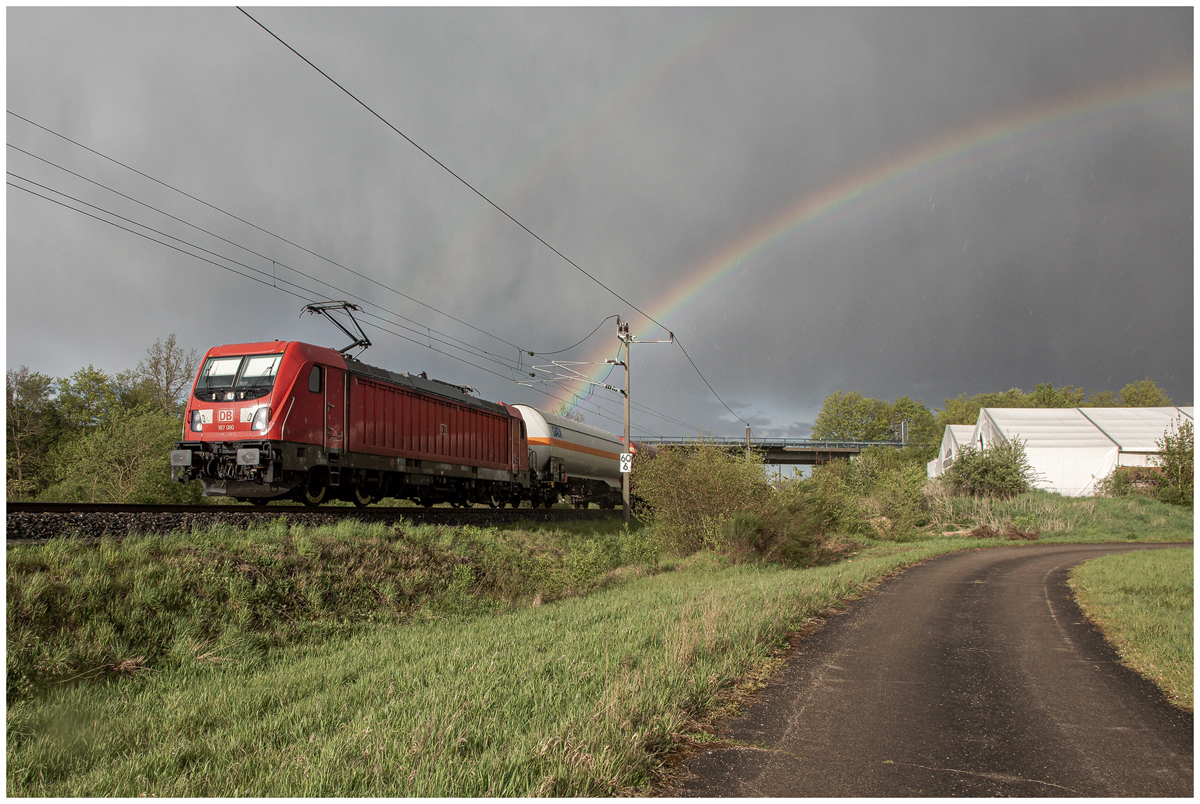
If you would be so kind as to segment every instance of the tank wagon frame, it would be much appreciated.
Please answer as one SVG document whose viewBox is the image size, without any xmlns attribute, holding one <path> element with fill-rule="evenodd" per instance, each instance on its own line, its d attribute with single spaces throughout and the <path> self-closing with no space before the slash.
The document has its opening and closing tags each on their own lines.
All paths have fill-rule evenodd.
<svg viewBox="0 0 1200 804">
<path fill-rule="evenodd" d="M 619 470 L 620 454 L 625 451 L 624 443 L 618 436 L 567 418 L 539 411 L 529 406 L 517 404 L 516 408 L 522 415 L 528 427 L 529 465 L 544 482 L 578 508 L 586 508 L 591 502 L 606 510 L 622 505 L 621 481 Z"/>
</svg>

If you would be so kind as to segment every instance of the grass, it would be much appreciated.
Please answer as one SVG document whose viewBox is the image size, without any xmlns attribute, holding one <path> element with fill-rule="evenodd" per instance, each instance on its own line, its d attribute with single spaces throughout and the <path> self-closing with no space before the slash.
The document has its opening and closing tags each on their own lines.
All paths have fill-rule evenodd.
<svg viewBox="0 0 1200 804">
<path fill-rule="evenodd" d="M 1193 579 L 1193 550 L 1164 549 L 1103 556 L 1081 565 L 1072 572 L 1069 583 L 1079 604 L 1089 618 L 1100 627 L 1108 640 L 1118 651 L 1124 664 L 1154 682 L 1173 703 L 1191 712 L 1194 704 Z"/>
<path fill-rule="evenodd" d="M 591 596 L 448 623 L 432 618 L 407 625 L 386 624 L 314 645 L 290 645 L 224 664 L 175 666 L 101 689 L 77 685 L 41 700 L 10 705 L 8 724 L 8 788 L 10 795 L 63 796 L 103 795 L 450 796 L 615 795 L 643 787 L 677 735 L 707 715 L 740 680 L 768 665 L 788 634 L 841 598 L 863 591 L 883 575 L 934 549 L 861 558 L 849 564 L 802 571 L 728 564 L 706 553 L 651 577 L 637 577 Z"/>
<path fill-rule="evenodd" d="M 952 497 L 939 493 L 932 498 L 929 531 L 935 533 L 964 533 L 984 525 L 1002 533 L 1010 523 L 1021 530 L 1037 532 L 1042 542 L 1073 541 L 1153 540 L 1160 541 L 1191 541 L 1193 536 L 1193 510 L 1167 504 L 1139 495 L 1117 498 L 1070 498 L 1039 490 L 1019 495 L 1009 500 L 988 498 Z"/>
<path fill-rule="evenodd" d="M 269 524 L 243 531 L 224 525 L 182 533 L 107 540 L 97 546 L 67 537 L 44 545 L 9 548 L 7 559 L 7 698 L 10 703 L 60 686 L 198 663 L 220 663 L 277 646 L 343 636 L 356 627 L 499 612 L 528 600 L 547 602 L 593 591 L 608 582 L 607 574 L 622 566 L 652 565 L 658 558 L 653 541 L 611 524 L 590 533 L 550 528 L 526 531 L 418 526 L 400 528 L 349 521 L 318 527 L 291 525 L 282 516 Z"/>
<path fill-rule="evenodd" d="M 531 527 L 518 530 L 425 527 L 400 530 L 361 524 L 305 529 L 280 520 L 256 530 L 213 529 L 88 546 L 66 539 L 38 547 L 9 548 L 7 793 L 16 796 L 328 796 L 618 796 L 648 790 L 665 753 L 728 706 L 741 689 L 772 672 L 790 633 L 908 564 L 943 553 L 1011 542 L 943 534 L 959 530 L 956 519 L 937 519 L 922 538 L 906 542 L 860 539 L 857 553 L 833 565 L 793 570 L 702 553 L 683 559 L 659 557 L 651 529 Z M 1190 540 L 1191 512 L 1152 501 L 1096 500 L 1088 523 L 1075 503 L 1031 496 L 994 516 L 1038 516 L 1043 541 L 1127 540 L 1130 528 L 1141 541 Z M 979 503 L 953 502 L 952 517 Z"/>
</svg>

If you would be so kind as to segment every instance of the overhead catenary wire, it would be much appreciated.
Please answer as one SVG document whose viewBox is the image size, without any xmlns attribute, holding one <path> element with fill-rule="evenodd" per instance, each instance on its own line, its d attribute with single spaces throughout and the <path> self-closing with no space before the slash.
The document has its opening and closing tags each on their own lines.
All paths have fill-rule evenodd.
<svg viewBox="0 0 1200 804">
<path fill-rule="evenodd" d="M 247 270 L 266 276 L 266 272 L 234 259 L 225 255 L 224 256 L 196 244 L 185 241 L 168 233 L 154 228 L 143 223 L 138 222 L 126 217 L 83 200 L 41 184 L 32 180 L 9 171 L 8 175 L 52 193 L 54 193 L 75 202 L 86 206 L 135 226 L 141 227 L 156 234 L 166 237 L 177 242 L 184 243 L 189 246 L 219 259 L 222 259 Z M 496 357 L 476 349 L 468 345 L 462 346 L 457 346 L 444 340 L 440 337 L 435 339 L 430 335 L 430 341 L 436 340 L 437 342 L 450 348 L 458 349 L 476 357 L 490 360 L 510 370 L 518 370 L 518 366 L 509 364 Z M 297 269 L 287 268 L 291 271 L 319 284 L 323 285 L 344 295 L 349 295 L 354 299 L 376 307 L 380 306 L 376 304 L 353 294 L 347 294 L 341 289 L 331 284 Z M 333 297 L 321 293 L 310 288 L 304 288 L 296 283 L 280 278 L 274 271 L 270 274 L 273 284 L 279 281 L 294 287 L 306 290 L 311 293 L 316 293 L 326 300 L 333 300 Z M 433 331 L 412 321 L 397 314 L 386 311 L 397 317 L 416 325 L 421 328 L 417 329 L 401 325 L 397 325 L 402 328 L 415 334 L 419 334 L 423 331 L 428 334 Z M 426 345 L 414 339 L 405 337 L 405 340 L 408 340 L 419 345 Z M 286 268 L 285 264 L 272 260 L 273 266 L 277 265 Z M 216 235 L 212 235 L 232 245 L 237 245 Z M 248 249 L 244 249 L 265 259 L 269 259 Z M 437 349 L 433 350 L 452 357 L 454 356 Z M 367 315 L 378 318 L 375 314 L 365 313 Z M 207 230 L 199 229 L 199 230 L 211 235 Z M 11 185 L 20 189 L 26 189 L 16 185 Z M 90 216 L 95 217 L 99 220 L 105 220 L 96 216 Z M 45 196 L 40 196 L 49 200 L 55 200 L 50 199 Z M 69 205 L 63 204 L 62 205 L 71 208 Z M 118 227 L 126 230 L 131 231 L 123 227 Z M 439 336 L 445 334 L 438 332 Z M 426 348 L 433 348 L 430 345 Z M 39 195 L 37 192 L 32 194 Z M 234 271 L 239 274 L 242 272 Z M 157 240 L 154 242 L 163 242 Z M 147 238 L 153 240 L 155 238 Z M 168 215 L 168 217 L 175 217 Z M 148 208 L 155 209 L 153 207 Z M 185 223 L 187 222 L 179 221 Z"/>
<path fill-rule="evenodd" d="M 665 331 L 669 331 L 667 327 L 572 260 L 541 237 L 403 132 L 357 96 L 241 7 L 237 7 L 239 11 L 287 49 L 317 72 L 391 130 L 435 163 L 490 206 L 563 260 L 619 300 Z M 729 413 L 749 427 L 748 423 L 728 406 L 704 376 L 679 339 L 674 338 L 688 361 L 714 396 Z"/>
<path fill-rule="evenodd" d="M 611 316 L 607 317 L 584 339 L 565 349 L 541 352 L 532 352 L 516 345 L 507 340 L 472 325 L 376 280 L 264 228 L 123 162 L 15 112 L 8 110 L 10 115 L 32 126 L 159 185 L 232 219 L 244 224 L 271 237 L 301 250 L 321 260 L 392 292 L 404 298 L 464 325 L 484 335 L 516 348 L 522 353 L 548 355 L 562 353 L 580 345 L 595 334 Z M 228 239 L 210 230 L 192 223 L 152 205 L 140 200 L 29 151 L 9 143 L 9 147 L 25 155 L 132 202 L 246 252 L 272 263 L 271 284 L 275 286 L 279 280 L 291 286 L 319 296 L 327 300 L 331 297 L 277 277 L 277 269 L 282 268 L 337 291 L 342 295 L 347 295 L 346 291 L 320 279 L 290 266 L 280 261 Z M 356 295 L 350 294 L 352 298 L 382 310 L 388 315 L 410 323 L 413 327 L 398 325 L 403 329 L 414 334 L 424 333 L 430 341 L 434 340 L 450 348 L 458 349 L 472 356 L 492 361 L 510 371 L 523 369 L 519 361 L 511 362 L 492 353 L 402 315 Z M 635 403 L 634 408 L 663 420 L 695 430 L 695 426 L 678 420 L 652 408 Z M 595 413 L 611 421 L 616 421 L 600 413 L 601 397 L 594 398 L 589 394 L 581 400 L 576 394 L 571 402 L 558 397 L 554 397 L 567 404 L 577 405 L 590 403 L 596 407 Z M 454 359 L 462 360 L 457 356 L 436 348 L 430 344 L 387 330 L 403 339 Z M 199 249 L 219 259 L 225 259 L 248 270 L 266 276 L 264 272 L 242 263 L 223 256 L 194 244 L 188 243 L 191 247 Z M 23 177 L 16 177 L 42 188 L 50 192 L 56 193 L 97 210 L 103 209 L 72 197 Z M 148 228 L 164 237 L 168 237 L 182 243 L 186 241 L 129 219 L 106 210 L 105 214 L 112 214 L 134 225 Z M 181 248 L 167 244 L 125 227 L 117 226 L 122 229 L 188 254 L 198 256 Z M 249 276 L 227 266 L 218 265 L 224 269 L 266 285 L 265 281 Z M 37 193 L 31 193 L 65 207 L 72 208 L 68 205 Z M 493 374 L 497 373 L 465 360 L 463 362 Z M 219 264 L 205 258 L 196 257 L 211 264 Z M 294 293 L 289 293 L 298 298 L 312 299 Z M 103 218 L 89 214 L 90 217 L 106 222 Z M 432 338 L 432 333 L 437 333 L 438 338 Z M 541 394 L 546 392 L 536 388 Z M 26 189 L 14 184 L 19 189 Z M 505 379 L 513 380 L 511 376 Z"/>
<path fill-rule="evenodd" d="M 6 183 L 12 187 L 80 214 L 222 269 L 308 303 L 316 301 L 332 301 L 333 297 L 289 281 L 270 276 L 266 272 L 179 238 L 68 195 L 8 171 L 9 176 L 97 211 L 91 212 L 12 181 Z M 367 326 L 403 339 L 502 379 L 512 381 L 511 377 L 399 333 L 382 323 L 366 322 Z M 570 404 L 570 400 L 542 389 L 533 390 L 558 401 Z M 598 410 L 591 412 L 601 418 L 620 425 L 621 421 Z M 153 236 L 147 232 L 175 241 L 179 246 Z M 281 287 L 277 282 L 291 287 Z M 97 213 L 111 216 L 106 218 Z M 139 227 L 142 231 L 130 227 Z"/>
<path fill-rule="evenodd" d="M 499 336 L 481 329 L 448 313 L 376 280 L 276 233 L 270 231 L 254 223 L 161 180 L 99 151 L 38 123 L 11 110 L 7 110 L 8 114 L 33 126 L 134 173 L 223 215 L 227 216 L 260 232 L 283 242 L 347 272 L 350 273 L 471 329 L 507 345 L 525 351 L 526 349 Z"/>
<path fill-rule="evenodd" d="M 574 348 L 584 342 L 598 331 L 603 322 L 584 339 L 568 349 L 535 352 L 473 325 L 405 293 L 269 230 L 93 148 L 8 109 L 8 114 L 28 124 L 221 214 L 358 277 L 486 336 L 531 356 L 555 354 Z M 158 213 L 289 270 L 296 270 L 281 262 L 182 219 L 50 160 L 7 142 L 8 147 L 25 155 Z M 472 350 L 495 357 L 492 353 L 447 334 L 434 329 L 440 335 L 462 344 Z M 394 315 L 417 326 L 427 326 L 389 310 Z M 356 297 L 356 299 L 384 309 L 381 305 Z"/>
<path fill-rule="evenodd" d="M 531 356 L 547 356 L 564 353 L 581 345 L 589 339 L 608 321 L 614 318 L 619 318 L 616 314 L 609 316 L 602 320 L 592 332 L 588 336 L 569 347 L 560 350 L 552 351 L 546 351 L 531 353 Z"/>
<path fill-rule="evenodd" d="M 505 217 L 587 277 L 652 322 L 665 329 L 660 323 L 573 261 L 510 214 L 428 151 L 413 140 L 354 94 L 242 8 L 237 7 L 242 13 L 295 55 L 319 73 L 386 126 L 409 143 Z"/>
<path fill-rule="evenodd" d="M 116 213 L 63 192 L 9 171 L 9 176 L 107 215 L 204 253 L 216 259 L 223 260 L 262 277 L 261 279 L 194 253 L 129 228 L 42 194 L 34 192 L 13 182 L 8 183 L 16 189 L 20 189 L 64 207 L 88 216 L 144 238 L 197 258 L 236 274 L 266 285 L 266 272 L 227 256 L 219 254 L 196 244 Z M 278 276 L 277 267 L 282 267 L 337 292 L 341 295 L 347 295 L 344 290 L 318 278 L 297 269 L 293 269 L 278 261 L 223 237 L 209 230 L 191 223 L 103 184 L 15 146 L 10 146 L 16 150 L 66 172 L 91 184 L 189 227 L 272 263 L 271 281 L 270 285 L 291 295 L 309 302 L 314 300 L 312 296 L 307 296 L 277 287 L 280 282 L 301 291 L 312 294 L 323 300 L 333 300 L 332 296 L 300 285 Z M 473 356 L 491 360 L 511 372 L 515 367 L 499 360 L 491 355 L 443 333 L 437 333 L 468 347 L 464 349 L 439 338 L 434 339 L 430 334 L 433 330 L 365 299 L 349 294 L 354 298 L 413 324 L 420 329 L 399 325 L 403 329 L 414 334 L 425 332 L 430 341 L 434 340 L 443 345 L 464 351 Z M 512 375 L 506 376 L 433 346 L 432 342 L 428 343 L 408 337 L 379 323 L 374 327 L 414 344 L 428 348 L 435 352 L 459 361 L 503 379 L 513 380 Z M 603 414 L 600 409 L 599 400 L 593 402 L 596 408 L 593 414 L 619 424 L 619 420 Z M 535 390 L 567 404 L 578 404 L 578 400 L 572 402 L 539 389 Z M 647 412 L 665 420 L 671 418 L 647 407 Z M 382 321 L 387 324 L 394 324 L 368 311 L 365 316 Z"/>
</svg>

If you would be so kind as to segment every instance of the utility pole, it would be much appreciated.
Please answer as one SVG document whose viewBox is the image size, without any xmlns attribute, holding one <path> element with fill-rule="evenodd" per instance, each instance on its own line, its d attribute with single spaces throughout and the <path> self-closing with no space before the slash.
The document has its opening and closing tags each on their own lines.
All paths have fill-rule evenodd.
<svg viewBox="0 0 1200 804">
<path fill-rule="evenodd" d="M 624 439 L 626 455 L 632 454 L 631 439 L 630 408 L 630 362 L 631 352 L 630 348 L 635 339 L 630 333 L 628 321 L 622 322 L 618 315 L 617 322 L 617 337 L 623 343 L 625 354 L 623 363 L 617 362 L 625 367 L 624 408 Z M 623 515 L 624 523 L 629 525 L 631 514 L 630 471 L 625 471 L 626 465 L 631 470 L 632 466 L 632 460 L 627 463 L 623 456 L 622 461 L 622 481 Z M 669 340 L 663 341 L 637 341 L 641 343 L 674 343 L 674 334 L 669 332 Z"/>
</svg>

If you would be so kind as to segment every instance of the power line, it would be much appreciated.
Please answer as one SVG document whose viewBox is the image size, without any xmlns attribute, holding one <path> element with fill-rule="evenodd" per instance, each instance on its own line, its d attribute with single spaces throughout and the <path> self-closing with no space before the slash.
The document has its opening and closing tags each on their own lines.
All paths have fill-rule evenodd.
<svg viewBox="0 0 1200 804">
<path fill-rule="evenodd" d="M 286 280 L 267 281 L 265 272 L 150 227 L 20 176 L 9 172 L 12 177 L 96 210 L 112 217 L 183 244 L 216 258 L 245 269 L 252 273 L 246 273 L 178 246 L 85 210 L 11 181 L 6 182 L 9 186 L 155 243 L 309 303 L 320 300 L 331 301 L 331 297 L 301 286 Z M 396 332 L 384 326 L 367 322 L 369 326 L 426 348 L 502 379 L 512 382 L 512 378 Z M 561 402 L 570 402 L 564 398 L 540 389 L 533 390 Z M 617 419 L 596 411 L 597 416 L 617 424 L 622 423 Z M 306 295 L 277 285 L 277 281 L 313 295 Z M 261 274 L 262 278 L 252 274 Z"/>
<path fill-rule="evenodd" d="M 84 210 L 73 207 L 58 200 L 12 182 L 8 180 L 8 185 L 17 189 L 72 210 L 78 213 L 92 218 L 101 222 L 172 249 L 192 257 L 248 279 L 255 281 L 294 296 L 310 303 L 315 300 L 290 291 L 284 288 L 279 288 L 274 286 L 262 279 L 246 274 L 197 254 L 195 254 L 177 246 L 158 240 L 143 233 L 126 227 L 114 222 L 88 212 Z M 214 255 L 239 265 L 241 264 L 219 255 Z M 264 273 L 255 269 L 242 265 L 246 268 L 257 273 Z M 10 173 L 17 179 L 26 180 L 20 177 Z"/>
<path fill-rule="evenodd" d="M 614 314 L 607 317 L 601 321 L 599 325 L 586 337 L 570 347 L 556 351 L 542 352 L 537 352 L 536 355 L 541 356 L 547 356 L 566 352 L 577 347 L 589 339 L 609 320 L 618 316 Z"/>
<path fill-rule="evenodd" d="M 232 213 L 158 179 L 148 174 L 10 110 L 6 110 L 8 114 L 50 134 L 104 159 L 215 211 L 296 248 L 404 298 L 500 342 L 523 351 L 527 350 L 498 336 L 478 328 L 454 316 L 333 260 L 309 249 L 287 238 L 272 232 Z"/>
<path fill-rule="evenodd" d="M 280 241 L 297 248 L 334 266 L 340 268 L 373 284 L 398 295 L 498 341 L 531 355 L 540 354 L 545 355 L 558 354 L 579 346 L 598 331 L 611 316 L 605 319 L 587 337 L 566 349 L 544 352 L 532 352 L 449 314 L 320 254 L 225 210 L 112 157 L 8 109 L 8 114 L 69 143 L 155 183 Z M 145 202 L 141 201 L 104 184 L 54 162 L 10 143 L 9 147 L 19 152 L 134 203 L 144 207 L 184 225 L 194 229 L 241 250 L 272 263 L 272 285 L 276 286 L 281 281 L 293 287 L 312 293 L 316 292 L 279 278 L 275 269 L 282 268 L 337 291 L 345 296 L 347 292 L 331 284 L 252 249 L 232 241 L 210 230 L 187 221 Z M 505 358 L 501 358 L 483 349 L 473 346 L 462 340 L 406 317 L 359 296 L 349 294 L 352 298 L 385 311 L 389 315 L 410 323 L 418 329 L 399 325 L 404 329 L 416 335 L 424 334 L 429 342 L 425 343 L 389 330 L 384 330 L 412 343 L 429 348 L 434 351 L 511 381 L 514 378 L 501 375 L 432 346 L 434 340 L 450 348 L 462 350 L 473 356 L 492 361 L 510 371 L 523 370 L 519 361 L 514 363 Z M 158 234 L 202 251 L 220 259 L 225 259 L 250 271 L 266 276 L 266 272 L 203 248 L 137 222 L 91 204 L 12 173 L 17 178 L 54 193 L 59 194 L 76 202 L 104 212 L 134 225 L 143 227 Z M 122 229 L 167 246 L 238 274 L 266 284 L 265 280 L 255 278 L 179 248 L 119 225 L 111 224 Z M 695 427 L 648 407 L 637 405 L 637 409 L 647 412 L 663 420 L 694 429 Z M 72 209 L 75 208 L 38 193 L 30 193 Z M 103 222 L 112 223 L 94 215 L 76 209 L 78 211 Z M 284 291 L 294 296 L 311 300 L 289 291 Z M 11 185 L 27 192 L 32 192 L 18 185 Z M 614 420 L 597 411 L 597 415 Z M 316 294 L 327 299 L 332 298 L 319 293 Z M 700 373 L 693 361 L 693 368 Z M 599 399 L 592 403 L 599 406 Z M 434 333 L 441 337 L 433 338 Z M 710 391 L 715 393 L 709 384 Z M 452 341 L 462 346 L 457 346 Z M 542 393 L 547 393 L 538 389 Z"/>
<path fill-rule="evenodd" d="M 48 133 L 224 215 L 332 265 L 461 324 L 530 356 L 537 354 L 547 355 L 560 353 L 583 343 L 587 338 L 567 349 L 550 352 L 534 352 L 486 331 L 361 273 L 238 216 L 103 153 L 9 110 L 8 114 Z M 320 281 L 281 262 L 242 245 L 229 240 L 209 230 L 191 223 L 36 154 L 9 143 L 8 147 L 62 171 L 213 237 L 288 270 L 292 270 L 316 281 Z M 448 334 L 434 329 L 433 331 L 468 348 L 499 362 L 497 358 L 486 350 L 473 346 Z M 427 326 L 392 311 L 388 312 L 417 326 L 432 329 Z M 384 309 L 381 305 L 356 297 L 360 301 Z M 602 326 L 602 321 L 593 334 Z"/>
<path fill-rule="evenodd" d="M 404 133 L 303 55 L 243 9 L 238 7 L 241 12 L 299 58 L 315 70 L 380 121 L 487 203 L 551 251 L 601 287 L 652 322 L 665 330 L 664 326 L 562 253 L 498 205 Z"/>
<path fill-rule="evenodd" d="M 277 268 L 284 268 L 312 281 L 336 291 L 341 295 L 348 295 L 345 291 L 325 281 L 280 262 L 261 253 L 223 237 L 216 233 L 171 214 L 159 208 L 116 190 L 103 183 L 94 180 L 45 158 L 32 153 L 15 145 L 9 144 L 10 147 L 19 152 L 71 175 L 124 199 L 157 213 L 171 220 L 175 221 L 212 237 L 227 244 L 272 263 L 271 285 L 277 287 L 280 282 L 310 293 L 315 293 L 327 300 L 332 300 L 332 297 L 309 288 L 305 288 L 278 276 Z M 373 307 L 378 307 L 388 314 L 414 325 L 417 329 L 400 325 L 402 329 L 417 335 L 422 335 L 422 329 L 429 342 L 425 343 L 408 337 L 389 329 L 375 325 L 380 329 L 417 345 L 425 347 L 440 354 L 459 360 L 473 367 L 478 368 L 499 377 L 513 381 L 511 376 L 507 377 L 437 348 L 433 347 L 432 340 L 452 348 L 467 352 L 474 357 L 481 357 L 496 363 L 509 371 L 522 370 L 520 364 L 512 365 L 483 350 L 477 348 L 465 342 L 388 310 L 368 300 L 353 294 L 348 294 L 355 299 Z M 13 177 L 50 192 L 103 213 L 107 214 L 131 224 L 148 230 L 157 234 L 201 251 L 214 257 L 225 260 L 255 273 L 261 274 L 265 279 L 254 279 L 266 285 L 266 272 L 210 250 L 139 222 L 133 220 L 65 193 L 14 173 L 10 172 Z M 646 411 L 662 419 L 672 421 L 683 426 L 691 426 L 663 414 L 650 408 L 646 408 Z M 151 240 L 191 255 L 210 263 L 216 265 L 213 261 L 207 259 L 170 245 L 152 237 L 147 237 Z M 33 194 L 79 212 L 83 211 L 38 193 Z M 593 402 L 597 407 L 596 415 L 618 423 L 615 419 L 603 415 L 599 410 L 599 401 Z M 463 345 L 458 347 L 441 338 L 432 338 L 435 332 L 439 335 Z M 603 321 L 586 338 L 575 345 L 577 346 L 592 336 L 603 325 Z M 112 223 L 112 222 L 88 213 L 83 213 L 103 222 Z M 146 237 L 138 233 L 119 225 L 116 227 Z M 384 320 L 372 313 L 365 313 L 369 317 Z M 291 295 L 311 301 L 311 299 L 292 293 Z M 13 184 L 18 189 L 23 189 L 29 192 L 26 188 Z M 240 271 L 233 270 L 234 273 L 244 276 Z M 220 266 L 228 270 L 232 270 L 225 266 Z M 98 155 L 104 155 L 94 151 Z M 547 393 L 538 389 L 542 393 Z"/>
<path fill-rule="evenodd" d="M 405 340 L 421 345 L 448 356 L 454 357 L 455 356 L 438 349 L 433 349 L 431 343 L 435 340 L 439 343 L 451 348 L 466 352 L 474 357 L 478 357 L 489 360 L 498 364 L 509 370 L 520 370 L 519 365 L 512 365 L 490 354 L 464 343 L 464 346 L 457 346 L 442 338 L 433 338 L 432 333 L 438 331 L 423 326 L 418 323 L 387 310 L 374 303 L 353 294 L 349 294 L 333 285 L 318 278 L 296 269 L 290 268 L 284 264 L 274 260 L 270 260 L 273 265 L 277 265 L 302 276 L 307 279 L 329 288 L 343 295 L 347 295 L 356 300 L 375 307 L 379 307 L 392 315 L 405 321 L 407 321 L 421 328 L 420 330 L 398 324 L 401 328 L 420 336 L 422 328 L 426 337 L 430 340 L 430 344 L 424 344 L 419 341 L 403 336 Z M 52 193 L 54 193 L 70 200 L 111 216 L 118 219 L 171 239 L 177 242 L 182 243 L 218 258 L 222 259 L 246 269 L 247 270 L 267 276 L 266 271 L 258 269 L 227 256 L 219 254 L 203 247 L 176 237 L 168 233 L 154 228 L 145 224 L 120 215 L 110 210 L 105 209 L 65 193 L 9 171 L 8 175 Z M 265 260 L 269 260 L 270 258 L 234 243 L 213 233 L 177 218 L 154 207 L 131 198 L 129 200 L 133 201 L 166 216 L 212 236 L 229 244 L 242 249 L 258 256 Z M 327 300 L 332 300 L 332 297 L 320 293 L 309 288 L 305 288 L 295 283 L 282 278 L 273 272 L 271 276 L 273 284 L 281 282 L 303 290 L 323 296 Z M 439 336 L 444 336 L 453 340 L 457 340 L 448 335 L 438 332 Z M 104 185 L 95 182 L 91 182 L 99 186 L 111 190 Z M 367 313 L 369 317 L 380 318 L 374 314 Z M 33 193 L 49 200 L 54 200 L 36 193 Z M 21 189 L 25 189 L 16 185 L 12 185 Z M 128 198 L 119 193 L 115 194 Z M 69 205 L 62 204 L 70 209 Z M 470 362 L 469 365 L 476 365 Z M 101 217 L 96 219 L 103 220 Z M 117 227 L 124 229 L 126 227 Z M 512 379 L 511 376 L 506 379 Z"/>
<path fill-rule="evenodd" d="M 565 255 L 514 217 L 390 122 L 306 57 L 242 8 L 237 7 L 243 14 L 291 52 L 319 73 L 330 82 L 395 133 L 401 137 L 492 207 L 574 268 L 663 330 L 668 329 L 653 317 L 619 294 Z M 715 391 L 680 343 L 680 349 L 705 384 L 726 410 L 743 423 L 749 424 L 731 409 Z"/>
</svg>

